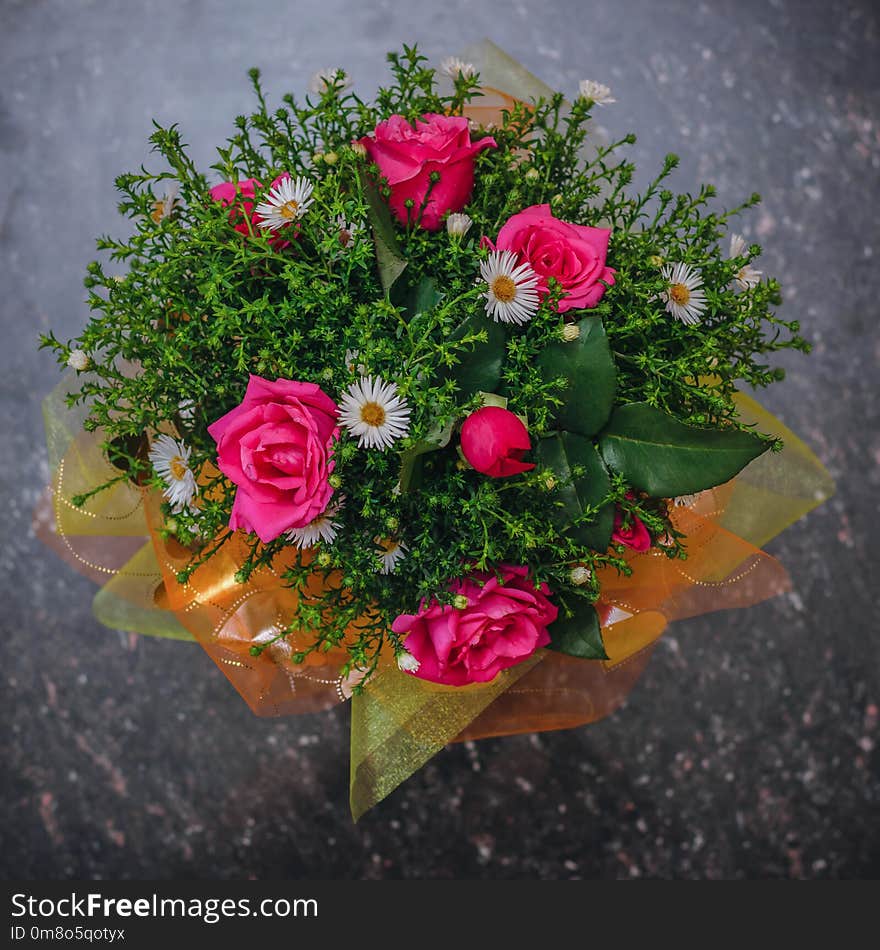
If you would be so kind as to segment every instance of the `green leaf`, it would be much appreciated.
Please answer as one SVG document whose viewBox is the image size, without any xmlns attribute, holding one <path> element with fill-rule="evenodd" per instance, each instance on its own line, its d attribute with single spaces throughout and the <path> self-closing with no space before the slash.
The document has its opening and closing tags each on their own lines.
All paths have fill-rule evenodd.
<svg viewBox="0 0 880 950">
<path fill-rule="evenodd" d="M 770 446 L 755 434 L 738 430 L 702 429 L 685 425 L 670 415 L 645 403 L 633 403 L 616 408 L 599 440 L 600 451 L 608 467 L 621 474 L 635 487 L 655 497 L 670 497 L 698 492 L 725 483 Z"/>
<path fill-rule="evenodd" d="M 440 380 L 453 379 L 457 384 L 462 398 L 469 398 L 478 392 L 494 392 L 501 378 L 501 371 L 506 353 L 506 334 L 501 326 L 482 314 L 471 314 L 450 335 L 451 341 L 460 341 L 467 336 L 483 331 L 487 332 L 487 343 L 473 343 L 471 350 L 464 349 L 458 350 L 459 362 L 454 366 L 441 369 L 438 375 Z"/>
<path fill-rule="evenodd" d="M 612 410 L 616 388 L 616 370 L 602 322 L 596 315 L 589 315 L 577 323 L 580 333 L 577 340 L 570 342 L 554 342 L 547 345 L 537 358 L 537 364 L 547 377 L 566 377 L 568 384 L 561 396 L 565 403 L 556 411 L 555 421 L 559 428 L 586 436 L 593 436 L 605 425 Z"/>
<path fill-rule="evenodd" d="M 407 262 L 400 251 L 390 209 L 383 199 L 375 182 L 363 174 L 361 180 L 368 207 L 367 214 L 373 233 L 380 279 L 384 292 L 389 293 L 392 287 L 407 267 Z"/>
<path fill-rule="evenodd" d="M 549 507 L 548 514 L 554 524 L 580 544 L 599 552 L 607 551 L 613 529 L 614 507 L 610 502 L 603 504 L 594 520 L 574 527 L 573 522 L 582 515 L 585 508 L 600 505 L 610 492 L 610 478 L 591 439 L 572 433 L 563 432 L 541 440 L 535 451 L 543 465 L 554 473 L 560 485 L 552 497 L 562 502 L 561 506 Z"/>
<path fill-rule="evenodd" d="M 397 306 L 403 308 L 406 313 L 406 319 L 411 320 L 423 313 L 430 311 L 446 296 L 438 290 L 432 277 L 422 277 L 415 286 L 411 286 L 404 280 L 397 283 L 391 296 L 393 303 Z"/>
<path fill-rule="evenodd" d="M 444 428 L 435 427 L 424 438 L 402 453 L 401 460 L 400 488 L 402 492 L 408 491 L 414 479 L 416 464 L 422 455 L 445 447 L 449 444 L 454 428 L 455 421 L 451 420 Z"/>
<path fill-rule="evenodd" d="M 593 605 L 579 598 L 572 609 L 563 604 L 558 617 L 547 629 L 551 639 L 550 649 L 579 658 L 596 660 L 608 658 L 604 647 L 598 615 Z M 565 616 L 570 609 L 572 616 Z"/>
</svg>

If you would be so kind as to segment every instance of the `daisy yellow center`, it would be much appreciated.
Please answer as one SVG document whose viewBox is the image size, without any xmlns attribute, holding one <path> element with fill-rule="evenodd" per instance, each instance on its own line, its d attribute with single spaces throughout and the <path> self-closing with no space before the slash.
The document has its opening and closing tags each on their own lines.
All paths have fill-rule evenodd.
<svg viewBox="0 0 880 950">
<path fill-rule="evenodd" d="M 158 224 L 161 221 L 165 214 L 165 202 L 162 200 L 156 200 L 153 204 L 153 210 L 151 216 L 153 221 Z"/>
<path fill-rule="evenodd" d="M 516 283 L 509 275 L 499 275 L 493 281 L 491 287 L 492 293 L 496 299 L 502 303 L 511 303 L 516 297 Z"/>
<path fill-rule="evenodd" d="M 173 478 L 178 481 L 183 480 L 187 473 L 188 467 L 179 455 L 175 455 L 169 462 L 169 469 Z"/>
<path fill-rule="evenodd" d="M 669 294 L 673 302 L 680 306 L 687 306 L 691 296 L 689 289 L 682 283 L 677 283 L 670 286 Z"/>
<path fill-rule="evenodd" d="M 399 546 L 398 542 L 391 538 L 377 538 L 376 542 L 379 548 L 386 554 L 390 554 L 395 552 Z"/>
<path fill-rule="evenodd" d="M 379 404 L 373 401 L 365 403 L 361 408 L 360 412 L 361 420 L 368 425 L 374 427 L 380 427 L 385 423 L 386 417 L 385 409 Z"/>
<path fill-rule="evenodd" d="M 299 202 L 292 198 L 279 207 L 279 213 L 284 219 L 291 220 L 296 218 L 300 207 Z"/>
</svg>

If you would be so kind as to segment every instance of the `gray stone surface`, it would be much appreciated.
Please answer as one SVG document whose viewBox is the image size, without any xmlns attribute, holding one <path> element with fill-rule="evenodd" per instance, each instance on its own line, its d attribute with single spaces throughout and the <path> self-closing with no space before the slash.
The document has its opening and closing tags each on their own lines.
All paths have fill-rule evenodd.
<svg viewBox="0 0 880 950">
<path fill-rule="evenodd" d="M 264 0 L 260 3 L 55 0 L 3 0 L 0 45 L 0 233 L 2 344 L 2 675 L 6 689 L 3 746 L 3 873 L 31 877 L 865 877 L 879 871 L 877 731 L 880 690 L 875 599 L 880 446 L 877 397 L 880 122 L 878 11 L 873 0 L 669 0 L 488 0 L 438 3 Z M 413 39 L 438 58 L 488 35 L 552 85 L 571 91 L 585 75 L 611 83 L 619 101 L 600 115 L 610 132 L 639 131 L 634 157 L 649 171 L 672 149 L 683 157 L 674 182 L 684 190 L 711 179 L 727 205 L 758 189 L 766 199 L 744 228 L 765 245 L 762 266 L 785 282 L 787 315 L 799 317 L 816 346 L 813 358 L 787 357 L 788 377 L 764 401 L 813 446 L 840 483 L 837 496 L 770 546 L 792 573 L 797 592 L 753 609 L 677 624 L 664 639 L 626 708 L 600 725 L 560 733 L 495 740 L 446 751 L 355 826 L 347 813 L 347 710 L 273 722 L 253 717 L 201 649 L 106 631 L 90 615 L 91 586 L 39 545 L 29 532 L 30 510 L 47 475 L 39 399 L 57 380 L 52 359 L 35 351 L 36 333 L 53 326 L 62 337 L 75 335 L 86 317 L 81 279 L 96 234 L 124 228 L 116 216 L 112 176 L 146 161 L 150 118 L 177 122 L 202 163 L 250 101 L 244 70 L 258 63 L 272 95 L 302 88 L 315 68 L 341 64 L 369 91 L 383 76 L 383 51 Z"/>
</svg>

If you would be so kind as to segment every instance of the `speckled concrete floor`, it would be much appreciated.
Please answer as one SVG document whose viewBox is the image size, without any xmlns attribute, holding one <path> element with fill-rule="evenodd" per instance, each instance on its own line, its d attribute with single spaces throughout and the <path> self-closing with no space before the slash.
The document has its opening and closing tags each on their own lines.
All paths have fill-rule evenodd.
<svg viewBox="0 0 880 950">
<path fill-rule="evenodd" d="M 0 71 L 0 219 L 3 435 L 2 644 L 7 717 L 3 736 L 3 870 L 8 877 L 865 877 L 880 872 L 877 735 L 880 683 L 875 608 L 880 442 L 877 393 L 880 134 L 880 51 L 876 3 L 835 0 L 593 0 L 446 0 L 442 3 L 321 1 L 96 3 L 88 0 L 4 0 Z M 807 439 L 839 480 L 838 496 L 771 545 L 791 570 L 797 592 L 757 608 L 679 624 L 664 639 L 627 707 L 603 724 L 568 732 L 490 741 L 445 752 L 354 827 L 346 805 L 347 711 L 275 722 L 254 719 L 200 649 L 106 631 L 90 616 L 91 587 L 44 550 L 29 532 L 30 509 L 47 474 L 38 403 L 56 378 L 52 361 L 35 350 L 36 334 L 50 327 L 74 336 L 86 317 L 80 280 L 97 233 L 118 228 L 112 177 L 146 160 L 150 118 L 178 122 L 201 163 L 249 101 L 244 69 L 259 63 L 273 94 L 300 88 L 318 67 L 342 63 L 367 90 L 381 79 L 384 50 L 414 39 L 438 59 L 487 34 L 554 86 L 571 91 L 584 75 L 610 82 L 619 102 L 601 114 L 610 132 L 639 131 L 634 157 L 650 171 L 670 149 L 683 156 L 675 184 L 684 190 L 710 178 L 728 205 L 757 189 L 766 199 L 745 230 L 764 243 L 763 267 L 787 287 L 786 314 L 799 317 L 816 346 L 814 357 L 785 359 L 790 378 L 765 397 L 767 405 Z"/>
</svg>

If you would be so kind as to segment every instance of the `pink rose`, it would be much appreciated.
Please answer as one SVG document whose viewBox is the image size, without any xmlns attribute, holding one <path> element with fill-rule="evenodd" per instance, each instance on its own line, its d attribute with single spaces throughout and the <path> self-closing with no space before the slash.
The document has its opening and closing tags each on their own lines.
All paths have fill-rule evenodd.
<svg viewBox="0 0 880 950">
<path fill-rule="evenodd" d="M 611 230 L 566 223 L 554 217 L 548 204 L 532 206 L 511 217 L 500 230 L 495 248 L 499 250 L 510 250 L 517 254 L 519 263 L 527 262 L 539 277 L 538 290 L 542 297 L 547 295 L 549 278 L 554 278 L 565 293 L 558 303 L 558 312 L 563 313 L 571 309 L 595 308 L 607 288 L 600 281 L 613 286 L 615 271 L 605 265 Z"/>
<path fill-rule="evenodd" d="M 502 477 L 518 474 L 533 469 L 535 464 L 522 462 L 523 454 L 531 449 L 529 434 L 524 424 L 514 413 L 500 407 L 486 406 L 472 413 L 464 422 L 461 432 L 461 449 L 466 460 L 478 471 L 492 477 Z"/>
<path fill-rule="evenodd" d="M 339 433 L 336 404 L 315 384 L 280 379 L 273 382 L 251 374 L 243 402 L 207 428 L 218 447 L 217 467 L 238 486 L 229 523 L 231 529 L 255 532 L 265 544 L 289 529 L 304 527 L 325 511 L 333 492 L 328 480 L 333 468 L 332 445 Z"/>
<path fill-rule="evenodd" d="M 473 188 L 475 156 L 483 149 L 497 146 L 493 138 L 485 137 L 472 144 L 467 119 L 460 116 L 426 114 L 413 126 L 401 115 L 394 115 L 378 124 L 372 134 L 361 139 L 371 161 L 377 165 L 391 188 L 390 207 L 399 221 L 405 225 L 409 220 L 428 230 L 439 230 L 444 214 L 460 211 L 469 200 Z M 439 174 L 439 181 L 430 182 L 433 173 Z M 406 200 L 412 200 L 412 209 L 406 209 Z M 427 196 L 427 203 L 419 218 L 419 212 Z"/>
<path fill-rule="evenodd" d="M 211 199 L 229 208 L 229 221 L 237 232 L 245 236 L 260 234 L 259 224 L 262 218 L 254 209 L 257 190 L 262 188 L 261 182 L 253 177 L 236 182 L 224 182 L 211 188 L 209 192 Z M 290 245 L 290 241 L 278 235 L 270 237 L 270 243 L 274 250 L 279 251 Z M 270 190 L 291 176 L 284 172 L 272 181 Z"/>
<path fill-rule="evenodd" d="M 612 536 L 612 542 L 621 544 L 638 552 L 647 551 L 651 546 L 651 536 L 643 522 L 635 514 L 629 513 L 629 519 L 630 525 L 627 529 L 623 527 L 623 514 L 619 506 L 615 512 Z M 633 497 L 628 493 L 627 497 Z"/>
<path fill-rule="evenodd" d="M 550 643 L 547 626 L 557 619 L 558 609 L 548 599 L 549 589 L 545 583 L 537 590 L 529 578 L 527 567 L 500 565 L 501 580 L 493 573 L 475 572 L 452 583 L 449 589 L 459 598 L 467 599 L 467 606 L 440 605 L 435 601 L 428 605 L 423 601 L 417 615 L 399 615 L 391 626 L 394 632 L 405 636 L 405 648 L 420 664 L 413 674 L 423 679 L 448 685 L 459 686 L 474 682 L 489 682 L 502 670 L 515 665 Z"/>
</svg>

